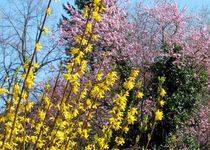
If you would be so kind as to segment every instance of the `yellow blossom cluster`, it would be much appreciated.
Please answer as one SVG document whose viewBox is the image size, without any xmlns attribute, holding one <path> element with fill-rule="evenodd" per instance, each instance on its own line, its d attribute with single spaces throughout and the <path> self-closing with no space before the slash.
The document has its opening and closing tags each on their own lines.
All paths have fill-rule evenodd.
<svg viewBox="0 0 210 150">
<path fill-rule="evenodd" d="M 25 83 L 24 84 L 25 89 L 29 90 L 30 89 L 31 89 L 34 84 L 35 74 L 33 70 L 34 70 L 40 66 L 36 63 L 34 63 L 30 68 L 28 63 L 26 63 L 23 65 L 24 67 L 25 72 L 22 74 L 22 77 Z"/>
<path fill-rule="evenodd" d="M 35 48 L 38 52 L 39 51 L 42 49 L 42 44 L 41 46 L 40 42 L 39 42 L 35 44 Z"/>
<path fill-rule="evenodd" d="M 35 72 L 39 67 L 39 63 L 34 63 L 34 59 L 36 52 L 42 50 L 39 38 L 35 45 L 34 53 L 30 61 L 23 64 L 22 80 L 16 79 L 12 87 L 12 93 L 4 88 L 0 88 L 0 95 L 8 94 L 10 98 L 6 107 L 5 112 L 0 118 L 0 123 L 2 126 L 0 134 L 0 149 L 6 149 L 10 150 L 21 149 L 41 149 L 52 150 L 83 149 L 87 150 L 102 149 L 110 149 L 109 143 L 112 137 L 114 140 L 116 149 L 125 144 L 125 140 L 123 136 L 129 131 L 129 126 L 134 124 L 137 119 L 138 109 L 133 103 L 128 101 L 136 87 L 141 87 L 141 83 L 136 82 L 140 72 L 136 69 L 131 70 L 130 75 L 122 84 L 118 82 L 118 75 L 116 70 L 112 69 L 107 72 L 99 69 L 95 72 L 92 80 L 89 77 L 87 54 L 93 50 L 94 44 L 98 39 L 98 35 L 94 33 L 94 24 L 99 23 L 102 19 L 102 13 L 106 12 L 105 4 L 100 0 L 93 0 L 89 6 L 85 6 L 83 12 L 83 16 L 86 21 L 84 28 L 83 34 L 75 36 L 75 40 L 76 44 L 69 51 L 71 58 L 65 65 L 65 69 L 59 69 L 58 79 L 61 73 L 65 85 L 60 98 L 54 97 L 57 85 L 57 79 L 53 87 L 47 84 L 44 86 L 43 91 L 39 96 L 39 100 L 36 104 L 30 101 L 31 95 L 30 93 L 33 89 L 36 74 Z M 96 122 L 99 108 L 103 109 L 99 104 L 106 100 L 110 94 L 111 100 L 105 116 L 101 118 L 105 123 L 100 124 L 100 130 L 97 134 L 92 125 Z M 163 116 L 161 109 L 165 103 L 163 97 L 167 94 L 162 85 L 165 79 L 161 78 L 158 92 L 158 108 L 155 114 L 155 122 L 162 120 Z M 134 99 L 142 99 L 144 96 L 143 92 L 135 91 Z M 45 18 L 51 14 L 50 2 L 45 12 Z M 40 34 L 44 32 L 46 35 L 50 30 L 43 25 Z M 119 83 L 119 92 L 117 94 L 111 90 Z M 112 133 L 118 131 L 119 135 L 116 136 Z"/>
<path fill-rule="evenodd" d="M 0 94 L 8 94 L 8 98 L 5 111 L 0 117 L 0 123 L 2 127 L 0 134 L 0 149 L 6 149 L 10 150 L 21 149 L 26 149 L 26 144 L 30 150 L 31 149 L 34 148 L 29 146 L 35 144 L 34 149 L 40 148 L 44 145 L 44 141 L 40 140 L 36 140 L 42 135 L 47 133 L 49 127 L 45 127 L 44 130 L 41 130 L 44 125 L 44 121 L 46 112 L 40 108 L 36 112 L 36 108 L 34 107 L 34 103 L 29 101 L 31 89 L 34 86 L 35 72 L 39 67 L 38 63 L 33 63 L 36 53 L 36 52 L 41 50 L 42 46 L 39 41 L 40 41 L 42 30 L 46 35 L 49 31 L 49 29 L 44 27 L 46 17 L 43 22 L 42 29 L 40 29 L 40 35 L 36 42 L 34 50 L 32 54 L 32 57 L 30 61 L 26 59 L 26 60 L 22 66 L 23 66 L 22 80 L 17 77 L 17 75 L 13 76 L 16 77 L 12 86 L 12 93 L 5 89 L 0 88 Z M 45 108 L 49 108 L 50 102 L 49 97 L 48 99 L 44 92 L 41 101 L 45 104 Z M 46 16 L 49 16 L 51 13 L 50 4 L 50 0 L 46 10 Z M 32 119 L 31 116 L 32 112 L 37 116 Z M 35 118 L 39 120 L 36 121 L 34 120 Z M 26 130 L 31 129 L 28 131 Z"/>
<path fill-rule="evenodd" d="M 81 80 L 87 72 L 87 68 L 88 62 L 85 58 L 86 54 L 92 51 L 93 47 L 93 42 L 97 40 L 97 36 L 93 32 L 93 22 L 99 22 L 100 20 L 96 20 L 96 17 L 100 18 L 100 13 L 103 11 L 100 11 L 102 2 L 97 0 L 92 3 L 93 12 L 89 14 L 89 8 L 85 7 L 84 10 L 84 15 L 87 20 L 84 31 L 83 35 L 77 35 L 75 39 L 77 45 L 68 51 L 72 56 L 71 60 L 67 63 L 66 67 L 66 71 L 63 75 L 64 80 L 66 80 L 66 84 L 64 92 L 60 102 L 57 105 L 57 109 L 56 116 L 52 117 L 53 123 L 53 128 L 49 131 L 50 137 L 44 142 L 51 141 L 51 143 L 46 145 L 52 149 L 58 147 L 59 144 L 62 145 L 61 142 L 65 143 L 64 149 L 68 149 L 77 145 L 76 137 L 79 137 L 86 141 L 89 137 L 90 127 L 90 121 L 93 117 L 92 110 L 97 108 L 97 100 L 104 98 L 106 92 L 110 90 L 110 87 L 114 85 L 114 84 L 117 79 L 117 75 L 115 71 L 112 71 L 106 74 L 102 80 L 102 73 L 98 73 L 94 83 L 89 82 L 88 84 L 81 86 Z M 43 112 L 40 112 L 40 119 L 44 118 Z M 87 145 L 86 150 L 94 146 L 92 145 Z M 67 89 L 70 89 L 69 93 L 67 95 Z M 87 95 L 92 96 L 87 99 Z M 69 137 L 67 138 L 58 138 L 61 137 Z M 74 121 L 75 117 L 78 120 Z M 61 125 L 65 122 L 65 125 Z M 97 16 L 94 16 L 96 14 L 97 12 Z M 71 105 L 68 103 L 71 102 Z M 93 18 L 91 19 L 87 18 Z"/>
<path fill-rule="evenodd" d="M 158 109 L 155 113 L 155 121 L 161 121 L 163 118 L 163 112 L 162 111 Z"/>
<path fill-rule="evenodd" d="M 137 70 L 132 70 L 130 75 L 131 76 L 127 78 L 123 84 L 124 89 L 125 90 L 120 92 L 122 93 L 116 94 L 116 98 L 113 101 L 114 106 L 113 107 L 110 111 L 109 113 L 111 117 L 108 119 L 109 124 L 103 127 L 102 133 L 103 133 L 101 137 L 96 140 L 98 145 L 100 148 L 101 149 L 109 149 L 108 142 L 110 139 L 112 135 L 113 130 L 116 131 L 121 130 L 121 128 L 124 133 L 127 133 L 129 129 L 127 125 L 132 124 L 137 120 L 135 115 L 138 113 L 137 109 L 133 107 L 130 108 L 127 113 L 125 117 L 124 114 L 126 112 L 127 104 L 127 99 L 129 96 L 129 92 L 134 88 L 136 79 L 139 73 L 139 71 Z M 123 137 L 116 137 L 115 140 L 117 146 L 121 146 L 125 143 Z M 125 123 L 123 126 L 123 122 Z"/>
<path fill-rule="evenodd" d="M 9 91 L 8 90 L 4 88 L 0 88 L 0 95 L 7 93 L 9 93 Z"/>
<path fill-rule="evenodd" d="M 163 89 L 163 85 L 166 79 L 165 77 L 158 77 L 158 82 L 159 80 L 158 84 L 157 97 L 157 104 L 155 110 L 154 122 L 153 122 L 152 126 L 151 133 L 148 134 L 148 140 L 145 148 L 146 150 L 149 146 L 150 141 L 155 127 L 158 122 L 163 120 L 164 115 L 162 110 L 161 110 L 164 105 L 165 105 L 165 101 L 162 99 L 166 96 L 166 92 L 164 88 Z"/>
<path fill-rule="evenodd" d="M 116 136 L 115 141 L 119 147 L 120 144 L 122 146 L 125 142 L 123 138 L 121 137 L 117 137 Z"/>
<path fill-rule="evenodd" d="M 138 120 L 136 118 L 135 115 L 138 114 L 138 112 L 136 108 L 133 108 L 129 109 L 127 116 L 127 120 L 128 124 L 135 124 L 133 123 Z"/>
<path fill-rule="evenodd" d="M 165 81 L 165 77 L 159 77 L 159 79 L 158 77 L 159 81 L 158 96 L 158 106 L 161 107 L 159 108 L 158 107 L 155 113 L 155 121 L 161 121 L 163 118 L 163 111 L 160 109 L 162 107 L 164 106 L 166 102 L 162 99 L 160 99 L 166 96 L 166 92 L 164 88 L 163 89 L 163 85 Z"/>
</svg>

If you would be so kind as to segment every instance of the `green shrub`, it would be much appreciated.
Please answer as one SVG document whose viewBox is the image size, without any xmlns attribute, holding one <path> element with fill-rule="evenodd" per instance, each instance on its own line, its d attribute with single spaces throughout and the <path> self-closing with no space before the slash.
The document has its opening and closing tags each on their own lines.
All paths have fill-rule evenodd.
<svg viewBox="0 0 210 150">
<path fill-rule="evenodd" d="M 164 56 L 166 57 L 161 57 L 157 58 L 150 68 L 151 73 L 152 71 L 153 77 L 151 83 L 148 89 L 152 89 L 152 92 L 154 95 L 157 88 L 158 76 L 162 76 L 166 77 L 166 82 L 165 80 L 164 87 L 166 88 L 167 94 L 166 99 L 166 103 L 163 110 L 164 112 L 164 119 L 162 123 L 157 125 L 156 131 L 154 135 L 156 140 L 153 140 L 153 144 L 160 146 L 160 145 L 164 145 L 165 142 L 169 133 L 174 133 L 190 118 L 192 113 L 198 105 L 201 100 L 205 95 L 207 91 L 207 87 L 208 79 L 207 72 L 205 68 L 201 66 L 195 66 L 191 59 L 186 59 L 181 63 L 177 63 L 177 59 L 173 57 L 169 56 L 168 57 Z"/>
</svg>

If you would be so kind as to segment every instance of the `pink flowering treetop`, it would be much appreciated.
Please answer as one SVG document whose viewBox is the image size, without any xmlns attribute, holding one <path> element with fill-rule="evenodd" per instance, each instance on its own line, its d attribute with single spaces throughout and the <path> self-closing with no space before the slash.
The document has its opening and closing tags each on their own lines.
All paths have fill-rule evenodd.
<svg viewBox="0 0 210 150">
<path fill-rule="evenodd" d="M 93 37 L 99 39 L 98 42 L 93 45 L 93 52 L 91 56 L 92 61 L 94 68 L 99 64 L 99 60 L 101 60 L 105 57 L 103 56 L 106 55 L 106 58 L 103 63 L 105 68 L 109 66 L 111 62 L 114 62 L 113 57 L 115 58 L 114 60 L 121 59 L 122 59 L 123 54 L 128 48 L 128 47 L 133 44 L 128 41 L 127 36 L 128 31 L 132 29 L 132 25 L 128 23 L 127 15 L 125 10 L 124 8 L 119 6 L 119 1 L 114 0 L 116 1 L 105 1 L 106 7 L 108 8 L 102 15 L 102 21 L 94 25 L 94 33 L 98 35 L 97 37 Z M 82 33 L 82 27 L 84 26 L 85 22 L 83 17 L 77 10 L 73 9 L 73 7 L 68 4 L 64 5 L 64 7 L 71 15 L 70 19 L 66 18 L 62 21 L 60 25 L 61 41 L 62 42 L 66 44 L 68 48 L 74 46 L 77 35 L 83 34 Z M 126 2 L 122 0 L 122 4 Z"/>
<path fill-rule="evenodd" d="M 205 26 L 198 28 L 194 26 L 190 25 L 193 19 L 197 19 L 198 18 L 188 15 L 185 8 L 179 9 L 176 3 L 170 0 L 160 0 L 155 2 L 153 7 L 146 7 L 141 3 L 136 7 L 136 11 L 133 17 L 133 24 L 135 28 L 134 30 L 135 34 L 133 41 L 135 41 L 139 48 L 135 49 L 128 49 L 131 51 L 127 52 L 132 55 L 131 57 L 137 61 L 137 59 L 142 63 L 138 56 L 142 57 L 146 61 L 152 62 L 155 56 L 162 54 L 166 54 L 164 49 L 167 49 L 167 55 L 170 54 L 175 56 L 184 58 L 186 56 L 194 59 L 198 64 L 202 62 L 206 65 L 210 64 L 209 63 L 209 39 L 210 41 L 209 27 Z M 176 45 L 181 48 L 181 51 L 173 51 Z M 136 52 L 133 50 L 139 50 Z M 159 51 L 163 49 L 163 52 Z"/>
</svg>

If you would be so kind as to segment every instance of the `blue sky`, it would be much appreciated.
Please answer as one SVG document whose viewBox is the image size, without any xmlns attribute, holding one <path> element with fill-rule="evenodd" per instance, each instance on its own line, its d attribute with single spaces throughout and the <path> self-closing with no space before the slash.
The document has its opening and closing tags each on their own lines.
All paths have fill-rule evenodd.
<svg viewBox="0 0 210 150">
<path fill-rule="evenodd" d="M 201 7 L 203 5 L 210 5 L 210 0 L 175 0 L 180 7 L 186 6 L 190 8 L 199 7 Z M 152 1 L 150 0 L 130 0 L 132 1 L 139 2 L 137 1 L 142 1 L 146 3 L 150 3 Z"/>
<path fill-rule="evenodd" d="M 194 9 L 195 7 L 199 7 L 208 5 L 210 8 L 210 0 L 176 0 L 177 4 L 181 6 L 184 6 L 185 5 L 190 8 Z"/>
<path fill-rule="evenodd" d="M 180 8 L 186 6 L 189 10 L 190 11 L 196 10 L 202 7 L 203 6 L 208 6 L 210 9 L 210 0 L 175 0 L 178 5 Z M 52 6 L 54 12 L 58 18 L 62 15 L 60 14 L 66 13 L 63 11 L 62 4 L 65 3 L 70 2 L 68 3 L 73 4 L 74 2 L 74 0 L 59 0 L 61 1 L 57 3 L 53 3 Z M 130 0 L 131 2 L 131 7 L 137 2 L 144 2 L 146 4 L 150 5 L 152 0 Z"/>
<path fill-rule="evenodd" d="M 181 7 L 185 6 L 189 8 L 189 10 L 194 11 L 192 10 L 197 9 L 202 6 L 206 6 L 210 7 L 210 0 L 175 0 L 177 3 L 179 7 Z M 62 6 L 62 4 L 69 2 L 71 4 L 73 4 L 75 0 L 60 0 L 60 2 L 55 3 L 54 0 L 53 1 L 52 5 L 53 11 L 56 15 L 56 17 L 60 18 L 61 14 L 65 13 L 64 12 Z M 143 2 L 149 5 L 149 3 L 150 5 L 152 0 L 130 0 L 131 2 L 131 7 L 137 2 Z M 6 5 L 8 2 L 8 1 L 12 2 L 13 1 L 18 1 L 16 0 L 0 0 L 0 8 L 6 6 Z M 33 0 L 35 1 L 37 0 Z"/>
</svg>

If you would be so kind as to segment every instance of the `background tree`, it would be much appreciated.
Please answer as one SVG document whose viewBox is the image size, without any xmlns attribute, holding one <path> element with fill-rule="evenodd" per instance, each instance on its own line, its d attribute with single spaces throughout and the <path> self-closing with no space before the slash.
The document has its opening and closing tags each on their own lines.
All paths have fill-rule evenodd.
<svg viewBox="0 0 210 150">
<path fill-rule="evenodd" d="M 0 38 L 0 74 L 0 86 L 6 88 L 10 91 L 12 87 L 11 86 L 14 82 L 19 80 L 20 76 L 24 70 L 23 66 L 29 62 L 29 58 L 31 58 L 33 50 L 33 45 L 34 45 L 40 30 L 41 21 L 44 16 L 46 5 L 45 0 L 36 0 L 38 1 L 30 0 L 23 0 L 25 1 L 17 0 L 10 0 L 2 2 L 0 6 L 1 9 L 0 12 L 1 17 L 0 26 L 1 33 Z M 43 54 L 36 54 L 35 62 L 39 64 L 39 66 L 35 72 L 40 77 L 36 79 L 37 83 L 43 80 L 43 75 L 51 70 L 47 69 L 53 62 L 60 60 L 62 52 L 58 45 L 56 37 L 56 25 L 52 25 L 52 21 L 56 19 L 53 16 L 45 29 L 44 30 L 45 38 L 41 41 L 42 45 L 45 50 Z M 1 99 L 1 105 L 7 101 L 5 99 Z M 39 91 L 41 89 L 37 88 L 35 89 Z M 4 7 L 6 5 L 9 7 Z"/>
</svg>

